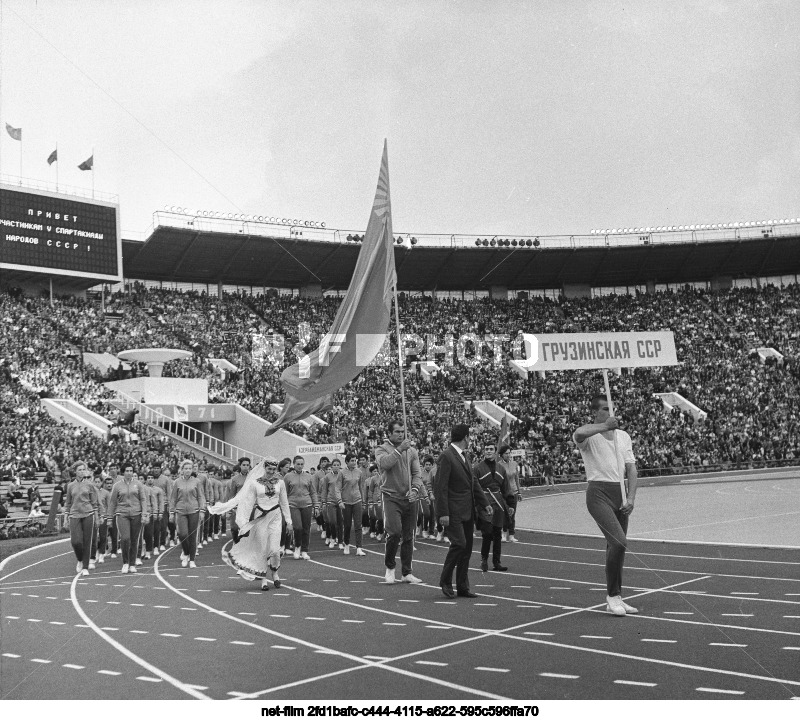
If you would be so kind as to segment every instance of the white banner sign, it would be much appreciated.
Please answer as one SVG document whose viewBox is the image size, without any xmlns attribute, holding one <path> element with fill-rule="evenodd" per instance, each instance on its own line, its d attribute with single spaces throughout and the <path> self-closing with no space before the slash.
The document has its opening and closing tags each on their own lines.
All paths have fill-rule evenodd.
<svg viewBox="0 0 800 721">
<path fill-rule="evenodd" d="M 527 359 L 517 362 L 528 371 L 546 371 L 661 366 L 679 365 L 672 331 L 656 331 L 652 332 L 541 334 L 523 334 Z"/>
<path fill-rule="evenodd" d="M 338 444 L 316 445 L 305 445 L 297 446 L 297 455 L 310 454 L 322 454 L 326 453 L 337 454 L 343 454 L 345 449 L 345 443 L 336 443 Z"/>
</svg>

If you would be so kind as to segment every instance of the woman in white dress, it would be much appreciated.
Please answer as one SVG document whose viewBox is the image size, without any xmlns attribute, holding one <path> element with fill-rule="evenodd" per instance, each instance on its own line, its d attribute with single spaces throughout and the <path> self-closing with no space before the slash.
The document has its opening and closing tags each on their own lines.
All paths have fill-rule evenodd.
<svg viewBox="0 0 800 721">
<path fill-rule="evenodd" d="M 292 534 L 291 519 L 285 485 L 278 472 L 276 459 L 267 457 L 250 471 L 239 493 L 226 503 L 218 503 L 208 508 L 209 513 L 220 515 L 236 508 L 236 523 L 239 528 L 239 541 L 231 546 L 229 551 L 223 546 L 222 555 L 223 561 L 234 569 L 244 580 L 262 579 L 262 590 L 269 590 L 268 577 L 272 579 L 276 589 L 282 584 L 278 572 L 280 565 L 280 544 L 283 519 L 287 521 L 287 533 Z"/>
</svg>

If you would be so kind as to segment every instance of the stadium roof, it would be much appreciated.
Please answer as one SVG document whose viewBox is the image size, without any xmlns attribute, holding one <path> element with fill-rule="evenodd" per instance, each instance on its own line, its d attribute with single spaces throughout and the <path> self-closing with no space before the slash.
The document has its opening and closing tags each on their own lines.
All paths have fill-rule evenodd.
<svg viewBox="0 0 800 721">
<path fill-rule="evenodd" d="M 561 288 L 564 284 L 584 284 L 597 287 L 645 285 L 649 281 L 668 283 L 707 281 L 719 276 L 746 277 L 768 277 L 800 273 L 800 236 L 705 242 L 652 242 L 639 245 L 580 248 L 434 247 L 395 245 L 394 252 L 400 290 L 477 290 L 500 286 L 515 289 Z M 296 288 L 320 282 L 324 290 L 347 289 L 361 245 L 357 243 L 324 242 L 294 238 L 279 238 L 158 226 L 144 242 L 123 239 L 123 265 L 125 277 L 135 279 L 266 287 Z"/>
</svg>

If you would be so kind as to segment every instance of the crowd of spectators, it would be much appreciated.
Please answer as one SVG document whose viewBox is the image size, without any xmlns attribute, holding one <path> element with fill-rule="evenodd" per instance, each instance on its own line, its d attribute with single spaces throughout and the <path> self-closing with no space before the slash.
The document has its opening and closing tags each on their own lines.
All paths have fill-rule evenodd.
<svg viewBox="0 0 800 721">
<path fill-rule="evenodd" d="M 610 387 L 624 426 L 632 436 L 639 464 L 642 469 L 707 468 L 757 462 L 791 462 L 799 456 L 800 385 L 795 357 L 800 336 L 800 289 L 795 285 L 784 288 L 738 289 L 714 293 L 695 290 L 575 299 L 457 300 L 415 296 L 400 300 L 401 331 L 445 345 L 447 336 L 505 334 L 507 339 L 476 354 L 470 344 L 454 364 L 438 353 L 439 372 L 429 378 L 407 368 L 404 375 L 409 427 L 423 453 L 445 448 L 453 422 L 469 422 L 476 438 L 495 430 L 475 414 L 470 401 L 492 399 L 519 419 L 511 427 L 511 446 L 527 452 L 523 473 L 536 476 L 548 465 L 557 478 L 581 473 L 581 460 L 570 433 L 588 417 L 587 399 L 603 385 L 598 371 L 519 375 L 507 363 L 518 351 L 517 333 L 673 330 L 680 365 L 612 374 Z M 164 375 L 208 378 L 211 402 L 236 402 L 270 421 L 276 417 L 269 405 L 283 402 L 280 372 L 314 347 L 330 326 L 341 299 L 233 294 L 219 298 L 203 293 L 150 289 L 136 283 L 130 292 L 110 295 L 104 312 L 96 301 L 77 299 L 29 299 L 0 296 L 3 371 L 15 382 L 4 389 L 0 419 L 0 459 L 23 456 L 39 467 L 54 457 L 59 464 L 78 450 L 102 463 L 110 448 L 80 433 L 48 424 L 37 402 L 44 395 L 72 397 L 104 415 L 115 413 L 98 373 L 82 364 L 83 351 L 116 353 L 134 347 L 171 347 L 192 350 L 192 358 L 166 365 Z M 395 341 L 392 334 L 382 363 L 371 366 L 336 394 L 334 411 L 324 416 L 327 423 L 309 428 L 297 423 L 289 429 L 313 442 L 345 441 L 349 451 L 368 452 L 381 441 L 386 422 L 399 414 L 401 405 Z M 653 393 L 677 392 L 709 414 L 703 422 L 677 410 L 668 413 Z M 254 355 L 254 335 L 284 337 L 283 356 Z M 751 350 L 764 344 L 786 355 L 784 364 L 762 362 Z M 220 372 L 209 360 L 224 357 L 238 368 L 233 372 Z"/>
</svg>

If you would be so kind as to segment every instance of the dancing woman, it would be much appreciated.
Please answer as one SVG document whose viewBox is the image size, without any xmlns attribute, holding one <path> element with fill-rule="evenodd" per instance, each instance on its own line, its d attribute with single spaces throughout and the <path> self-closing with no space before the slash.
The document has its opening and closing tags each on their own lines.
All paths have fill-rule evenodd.
<svg viewBox="0 0 800 721">
<path fill-rule="evenodd" d="M 224 503 L 218 503 L 208 509 L 211 514 L 221 514 L 236 509 L 236 523 L 239 528 L 239 540 L 227 552 L 223 546 L 222 559 L 246 580 L 262 579 L 261 590 L 269 590 L 267 575 L 270 574 L 276 589 L 282 584 L 278 574 L 280 563 L 280 540 L 283 518 L 287 518 L 287 534 L 291 534 L 293 530 L 285 485 L 277 471 L 278 461 L 271 457 L 266 457 L 263 462 L 254 467 L 249 473 L 242 488 L 235 497 Z"/>
</svg>

